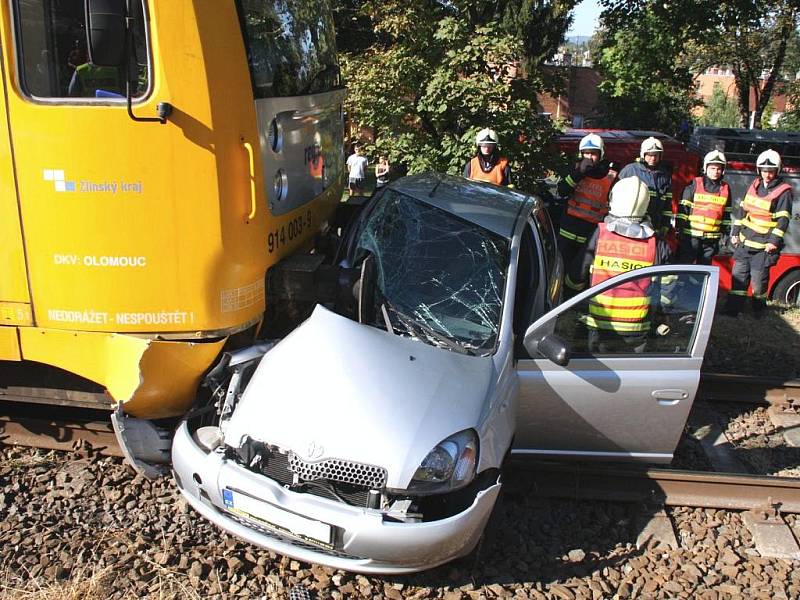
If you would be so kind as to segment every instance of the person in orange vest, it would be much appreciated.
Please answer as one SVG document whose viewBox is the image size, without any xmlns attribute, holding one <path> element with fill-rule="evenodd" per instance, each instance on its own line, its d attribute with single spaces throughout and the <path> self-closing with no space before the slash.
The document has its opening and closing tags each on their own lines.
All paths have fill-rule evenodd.
<svg viewBox="0 0 800 600">
<path fill-rule="evenodd" d="M 766 307 L 766 297 L 771 267 L 777 263 L 790 220 L 793 195 L 791 186 L 779 177 L 782 164 L 781 157 L 776 151 L 769 149 L 759 155 L 756 162 L 758 177 L 753 181 L 740 204 L 734 210 L 734 218 L 731 230 L 731 242 L 734 246 L 732 277 L 732 288 L 727 298 L 723 314 L 734 317 L 740 312 L 747 295 L 748 286 L 752 283 L 752 307 L 754 316 L 759 317 Z"/>
<path fill-rule="evenodd" d="M 669 262 L 671 251 L 666 241 L 658 239 L 647 214 L 649 199 L 648 185 L 634 176 L 618 181 L 610 191 L 609 214 L 597 226 L 581 255 L 570 266 L 570 276 L 582 290 L 587 281 L 593 286 L 622 273 L 637 269 Z M 651 299 L 661 297 L 651 286 L 659 285 L 648 277 L 615 287 L 591 299 L 586 317 L 590 350 L 600 352 L 625 350 L 640 353 L 645 350 L 648 335 L 651 330 Z"/>
<path fill-rule="evenodd" d="M 678 262 L 689 264 L 695 263 L 709 265 L 713 256 L 718 254 L 721 237 L 729 233 L 731 222 L 730 188 L 723 178 L 727 162 L 724 153 L 713 149 L 703 159 L 703 175 L 695 178 L 684 190 L 678 209 Z"/>
<path fill-rule="evenodd" d="M 568 269 L 575 257 L 584 247 L 589 237 L 608 212 L 608 197 L 617 173 L 604 158 L 604 142 L 598 134 L 589 134 L 580 139 L 578 151 L 580 159 L 571 169 L 568 175 L 559 182 L 557 190 L 560 197 L 568 197 L 566 207 L 560 220 L 558 244 L 566 269 Z M 573 290 L 575 283 L 567 276 L 564 284 Z"/>
<path fill-rule="evenodd" d="M 489 182 L 498 185 L 513 187 L 511 183 L 511 171 L 508 159 L 500 155 L 498 147 L 499 138 L 495 131 L 485 127 L 476 135 L 476 155 L 466 163 L 463 172 L 464 177 L 472 180 Z"/>
</svg>

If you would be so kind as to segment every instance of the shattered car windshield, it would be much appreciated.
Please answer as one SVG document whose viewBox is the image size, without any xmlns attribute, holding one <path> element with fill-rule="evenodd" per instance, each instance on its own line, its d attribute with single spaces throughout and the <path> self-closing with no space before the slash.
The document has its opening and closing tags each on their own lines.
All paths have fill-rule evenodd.
<svg viewBox="0 0 800 600">
<path fill-rule="evenodd" d="M 504 284 L 507 270 L 509 249 L 507 240 L 479 226 L 393 190 L 387 190 L 369 216 L 360 233 L 356 250 L 358 259 L 371 255 L 375 265 L 374 304 L 375 325 L 397 333 L 419 339 L 433 345 L 468 354 L 492 354 L 499 332 Z"/>
</svg>

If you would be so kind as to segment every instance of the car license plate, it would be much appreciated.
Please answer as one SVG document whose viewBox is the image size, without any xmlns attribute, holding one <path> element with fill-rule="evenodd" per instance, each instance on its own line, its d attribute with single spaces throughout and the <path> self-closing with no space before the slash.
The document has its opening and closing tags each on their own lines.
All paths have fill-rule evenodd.
<svg viewBox="0 0 800 600">
<path fill-rule="evenodd" d="M 287 532 L 293 535 L 328 547 L 332 547 L 332 526 L 285 510 L 273 505 L 227 488 L 223 492 L 223 501 L 227 509 L 261 525 L 282 532 Z"/>
</svg>

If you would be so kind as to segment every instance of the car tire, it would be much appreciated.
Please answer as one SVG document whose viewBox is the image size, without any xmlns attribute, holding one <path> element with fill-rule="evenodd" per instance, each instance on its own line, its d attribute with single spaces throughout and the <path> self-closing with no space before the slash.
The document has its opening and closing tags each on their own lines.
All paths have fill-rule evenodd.
<svg viewBox="0 0 800 600">
<path fill-rule="evenodd" d="M 774 287 L 772 295 L 772 300 L 794 306 L 800 306 L 800 269 L 796 269 L 784 275 L 778 283 Z"/>
</svg>

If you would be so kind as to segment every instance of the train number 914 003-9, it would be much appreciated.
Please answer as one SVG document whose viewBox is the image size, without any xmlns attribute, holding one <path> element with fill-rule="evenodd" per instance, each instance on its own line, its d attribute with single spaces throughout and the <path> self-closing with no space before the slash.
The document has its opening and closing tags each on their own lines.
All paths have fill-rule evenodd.
<svg viewBox="0 0 800 600">
<path fill-rule="evenodd" d="M 301 237 L 304 231 L 311 229 L 313 221 L 312 212 L 309 210 L 303 214 L 292 219 L 287 223 L 282 224 L 277 228 L 269 232 L 267 240 L 268 252 L 272 253 L 280 249 L 297 238 Z"/>
</svg>

